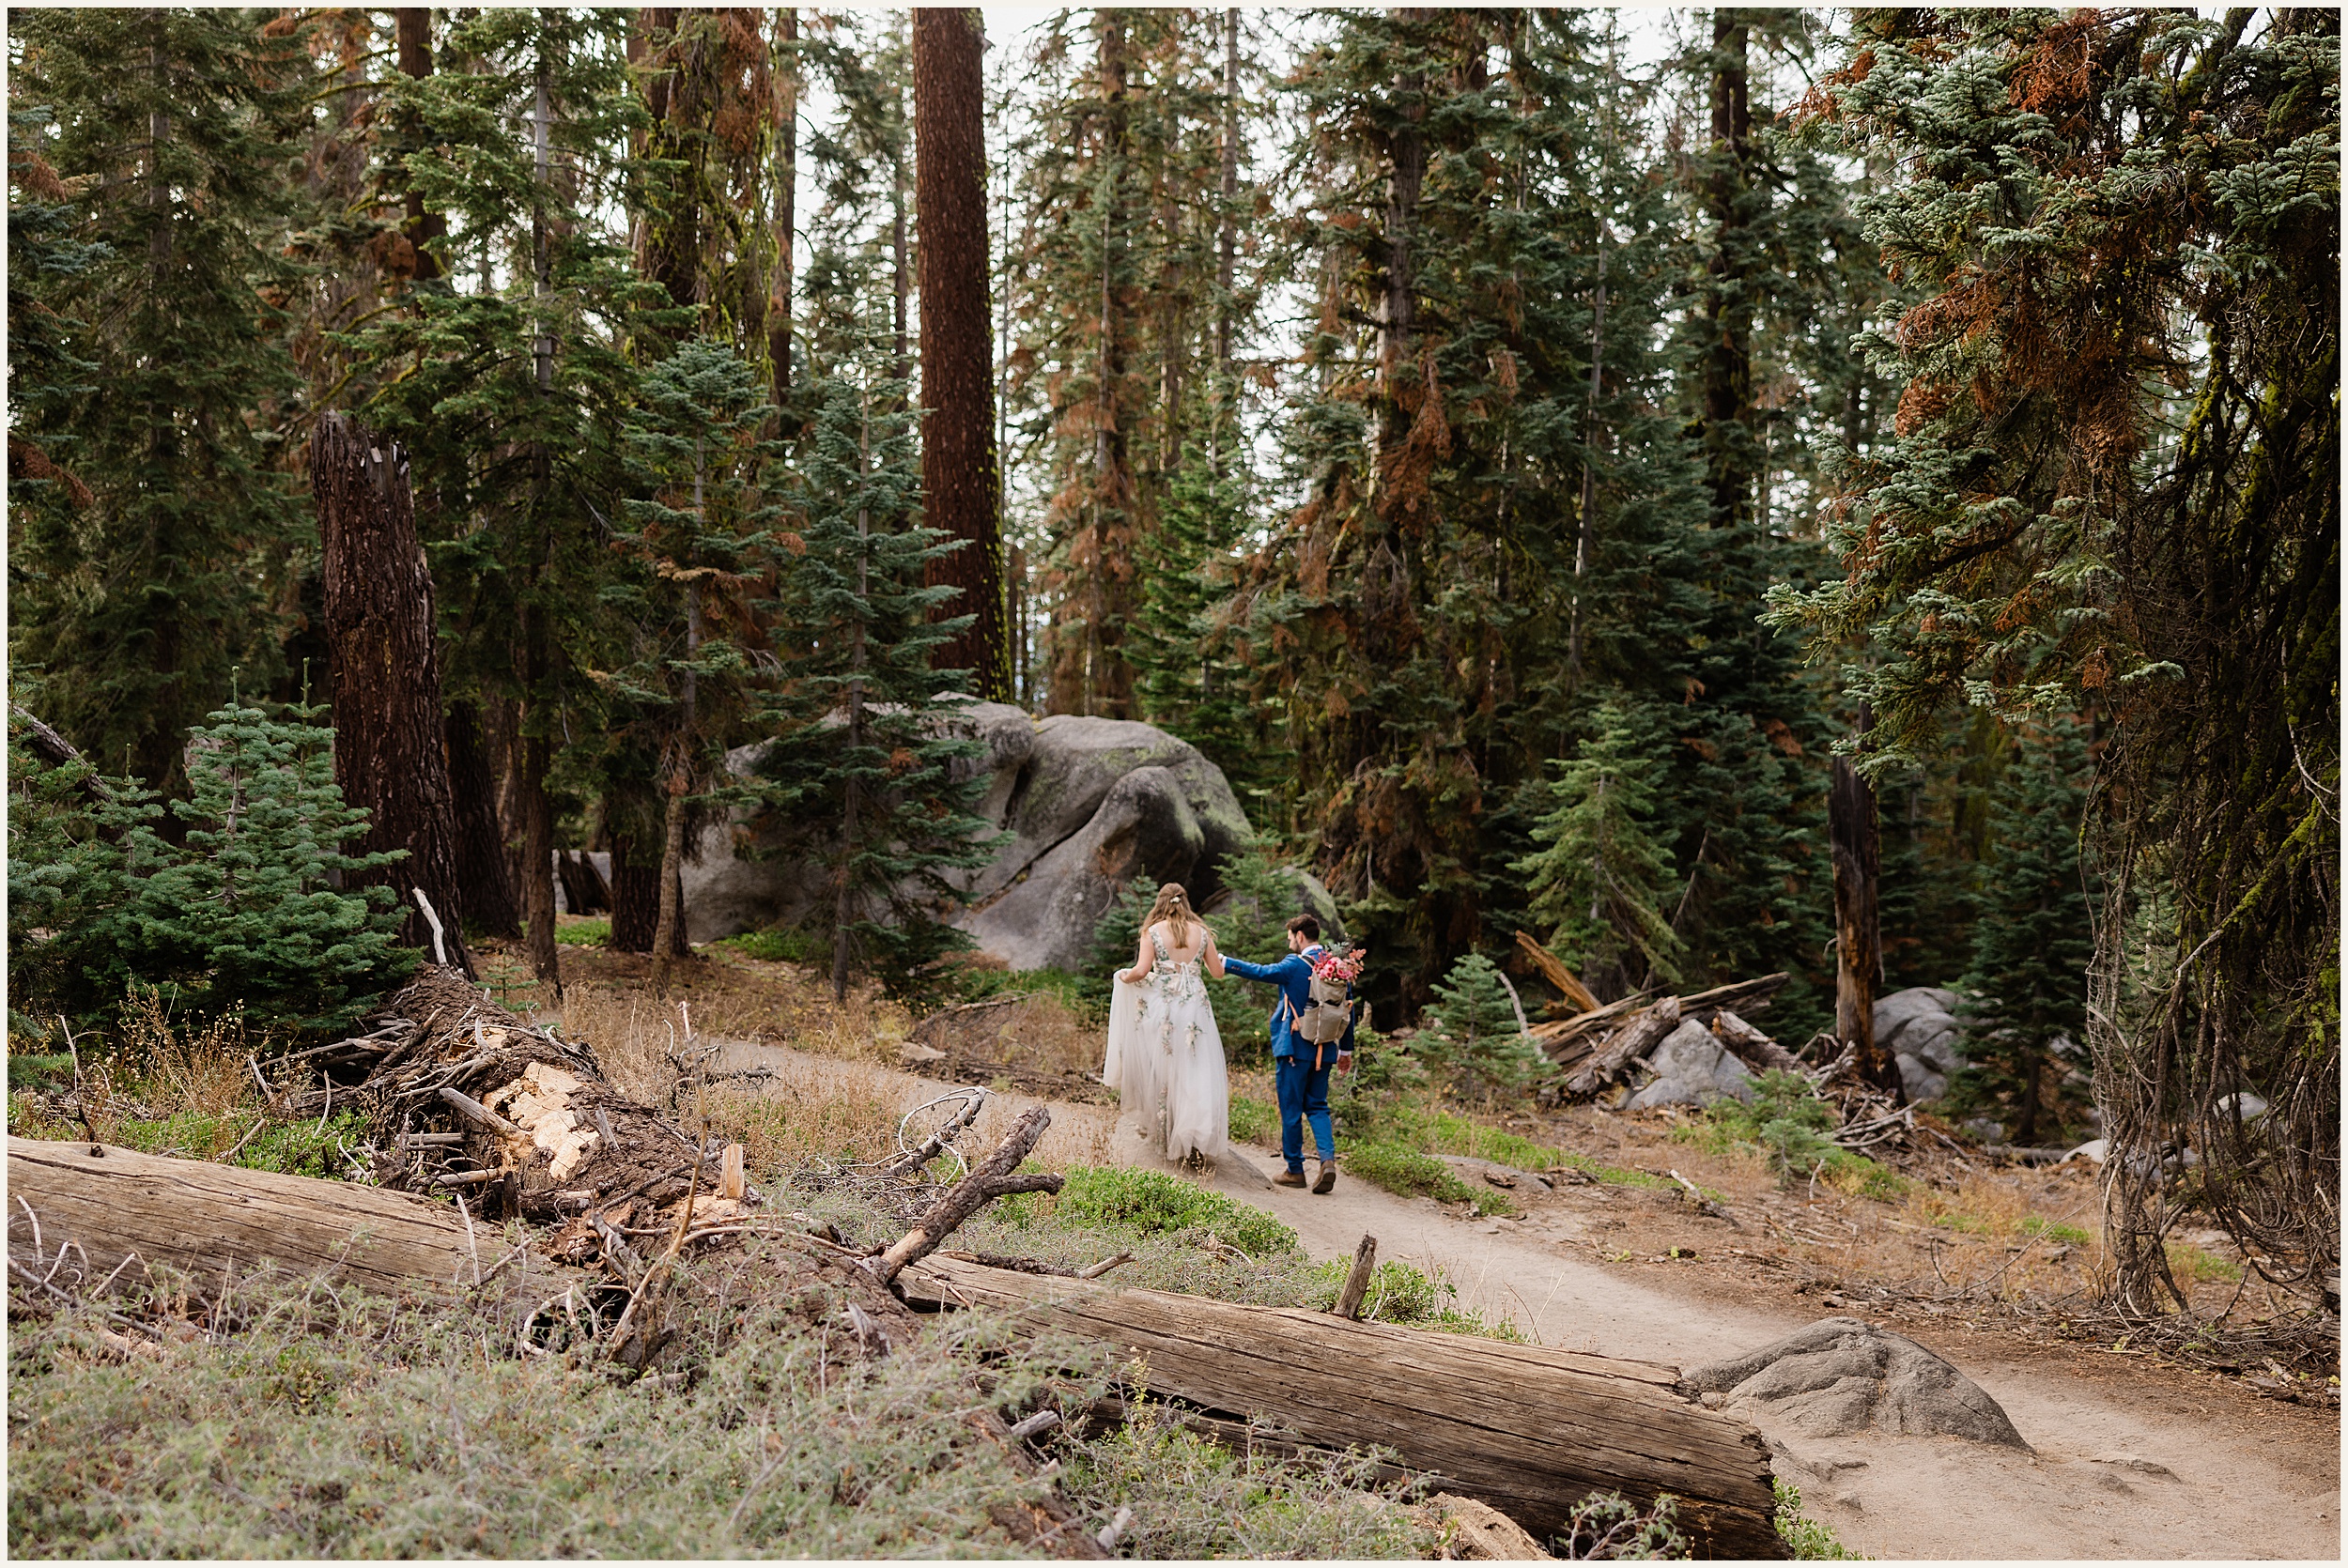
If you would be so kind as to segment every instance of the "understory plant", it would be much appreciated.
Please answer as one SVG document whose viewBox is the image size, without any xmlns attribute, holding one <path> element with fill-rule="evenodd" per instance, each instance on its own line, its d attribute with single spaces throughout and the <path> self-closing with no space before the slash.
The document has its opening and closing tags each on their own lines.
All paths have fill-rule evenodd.
<svg viewBox="0 0 2348 1568">
<path fill-rule="evenodd" d="M 51 767 L 10 737 L 9 973 L 12 1010 L 69 1015 L 81 1023 L 111 1024 L 132 983 L 152 988 L 175 1013 L 217 1017 L 238 1009 L 255 1027 L 292 1034 L 330 1030 L 354 1022 L 413 968 L 418 954 L 396 944 L 395 894 L 386 885 L 344 892 L 339 881 L 395 862 L 405 852 L 350 854 L 342 847 L 366 831 L 366 812 L 346 805 L 332 775 L 332 730 L 318 722 L 321 707 L 294 705 L 275 715 L 234 699 L 188 732 L 189 799 L 168 803 L 134 779 L 100 779 L 85 762 Z M 182 831 L 178 842 L 157 830 L 167 810 Z"/>
</svg>

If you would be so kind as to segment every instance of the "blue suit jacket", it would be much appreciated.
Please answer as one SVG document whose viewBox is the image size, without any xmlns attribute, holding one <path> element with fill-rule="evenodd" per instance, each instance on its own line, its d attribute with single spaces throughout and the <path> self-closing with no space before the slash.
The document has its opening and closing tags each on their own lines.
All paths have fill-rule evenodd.
<svg viewBox="0 0 2348 1568">
<path fill-rule="evenodd" d="M 1261 965 L 1226 957 L 1225 969 L 1244 978 L 1271 983 L 1279 989 L 1283 1001 L 1275 1006 L 1270 1023 L 1274 1057 L 1295 1055 L 1300 1043 L 1292 1037 L 1291 1019 L 1310 1007 L 1311 957 L 1324 950 L 1316 944 L 1304 955 L 1290 954 L 1274 964 Z M 1352 1051 L 1353 1029 L 1351 1023 L 1336 1049 L 1341 1053 Z"/>
</svg>

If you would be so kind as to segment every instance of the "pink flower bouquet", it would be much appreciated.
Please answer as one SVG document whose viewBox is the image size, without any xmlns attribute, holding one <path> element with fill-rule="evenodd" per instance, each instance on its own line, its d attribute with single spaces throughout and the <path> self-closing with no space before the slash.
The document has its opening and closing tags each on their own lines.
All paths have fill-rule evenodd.
<svg viewBox="0 0 2348 1568">
<path fill-rule="evenodd" d="M 1352 984 L 1357 980 L 1363 969 L 1367 955 L 1365 950 L 1356 949 L 1347 952 L 1326 951 L 1312 962 L 1313 974 L 1320 979 Z"/>
</svg>

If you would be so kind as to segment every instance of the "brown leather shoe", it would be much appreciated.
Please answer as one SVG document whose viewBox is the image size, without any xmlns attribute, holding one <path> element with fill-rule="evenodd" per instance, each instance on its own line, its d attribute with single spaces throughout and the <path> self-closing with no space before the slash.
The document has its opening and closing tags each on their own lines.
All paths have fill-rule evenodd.
<svg viewBox="0 0 2348 1568">
<path fill-rule="evenodd" d="M 1328 1194 L 1333 1189 L 1336 1179 L 1336 1166 L 1335 1161 L 1323 1161 L 1319 1162 L 1316 1178 L 1310 1190 L 1316 1194 Z"/>
<path fill-rule="evenodd" d="M 1274 1184 L 1277 1186 L 1302 1189 L 1307 1185 L 1302 1171 L 1284 1171 L 1274 1178 Z"/>
</svg>

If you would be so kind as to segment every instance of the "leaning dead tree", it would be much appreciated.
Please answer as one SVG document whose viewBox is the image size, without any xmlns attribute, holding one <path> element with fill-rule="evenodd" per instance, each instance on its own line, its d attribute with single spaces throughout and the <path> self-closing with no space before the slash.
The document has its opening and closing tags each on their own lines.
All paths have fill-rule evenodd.
<svg viewBox="0 0 2348 1568">
<path fill-rule="evenodd" d="M 312 440 L 311 477 L 321 527 L 325 620 L 337 781 L 348 803 L 368 809 L 371 823 L 360 852 L 406 851 L 407 859 L 363 876 L 396 888 L 407 914 L 401 940 L 471 973 L 458 927 L 463 911 L 456 815 L 444 746 L 432 580 L 416 530 L 406 456 L 398 445 L 337 413 L 320 420 Z M 441 947 L 436 950 L 432 925 L 412 896 L 421 888 L 441 926 Z"/>
</svg>

